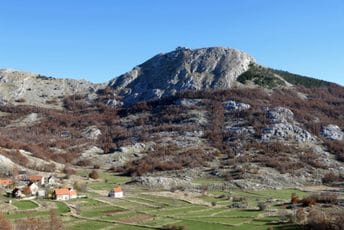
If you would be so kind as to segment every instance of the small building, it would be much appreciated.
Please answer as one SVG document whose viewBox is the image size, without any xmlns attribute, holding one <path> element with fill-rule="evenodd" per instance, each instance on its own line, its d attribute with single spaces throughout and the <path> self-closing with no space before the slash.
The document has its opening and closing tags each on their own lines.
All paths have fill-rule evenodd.
<svg viewBox="0 0 344 230">
<path fill-rule="evenodd" d="M 56 183 L 56 178 L 52 175 L 50 176 L 46 179 L 46 184 L 51 185 L 55 185 Z"/>
<path fill-rule="evenodd" d="M 39 184 L 40 185 L 44 185 L 45 179 L 43 176 L 37 175 L 32 175 L 34 176 L 29 176 L 28 179 L 30 182 Z"/>
<path fill-rule="evenodd" d="M 14 184 L 14 183 L 15 182 L 10 179 L 0 179 L 0 187 L 6 188 Z"/>
<path fill-rule="evenodd" d="M 37 191 L 36 196 L 40 198 L 46 197 L 46 190 L 41 189 Z"/>
<path fill-rule="evenodd" d="M 28 182 L 30 183 L 24 187 L 23 188 L 21 192 L 27 196 L 36 196 L 37 192 L 38 192 L 39 188 L 37 184 L 32 182 Z"/>
<path fill-rule="evenodd" d="M 10 196 L 13 198 L 21 198 L 25 197 L 25 196 L 19 188 L 14 188 L 11 192 Z"/>
<path fill-rule="evenodd" d="M 53 192 L 52 198 L 58 200 L 68 200 L 78 198 L 77 193 L 74 189 L 70 188 L 58 188 L 60 189 L 55 189 Z"/>
<path fill-rule="evenodd" d="M 109 192 L 108 196 L 114 198 L 122 198 L 123 196 L 123 191 L 121 187 L 119 186 L 114 188 Z"/>
</svg>

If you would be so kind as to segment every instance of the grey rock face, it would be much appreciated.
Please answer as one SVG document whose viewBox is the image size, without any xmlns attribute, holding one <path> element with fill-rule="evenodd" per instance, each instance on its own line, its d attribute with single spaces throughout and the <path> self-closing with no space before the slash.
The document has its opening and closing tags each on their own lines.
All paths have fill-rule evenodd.
<svg viewBox="0 0 344 230">
<path fill-rule="evenodd" d="M 289 121 L 293 121 L 294 114 L 293 113 L 290 109 L 282 107 L 274 107 L 276 108 L 269 109 L 267 112 L 267 118 L 273 123 L 285 123 Z"/>
<path fill-rule="evenodd" d="M 91 126 L 86 128 L 82 131 L 82 135 L 86 138 L 95 140 L 99 137 L 98 136 L 102 134 L 100 130 L 95 126 Z"/>
<path fill-rule="evenodd" d="M 123 153 L 138 153 L 144 150 L 146 146 L 145 145 L 144 143 L 135 143 L 134 145 L 128 146 L 123 146 L 119 148 L 119 151 Z"/>
<path fill-rule="evenodd" d="M 134 68 L 133 70 L 118 77 L 109 82 L 109 86 L 115 89 L 124 99 L 124 104 L 132 104 L 141 100 L 147 100 L 159 98 L 163 96 L 173 95 L 175 92 L 183 90 L 196 90 L 212 88 L 229 88 L 233 86 L 238 76 L 247 70 L 250 63 L 256 62 L 253 58 L 247 54 L 238 50 L 223 48 L 211 48 L 193 49 L 180 48 L 165 54 L 160 54 L 150 59 L 144 63 Z"/>
<path fill-rule="evenodd" d="M 37 123 L 39 123 L 40 119 L 41 119 L 37 113 L 32 113 L 20 118 L 14 121 L 9 125 L 8 124 L 7 128 L 16 127 L 20 127 L 31 126 Z"/>
<path fill-rule="evenodd" d="M 81 154 L 82 157 L 84 158 L 88 158 L 96 156 L 104 153 L 105 152 L 101 149 L 95 146 L 92 147 L 86 150 L 82 153 Z"/>
<path fill-rule="evenodd" d="M 155 188 L 160 188 L 166 190 L 170 190 L 168 189 L 179 187 L 179 186 L 184 187 L 189 187 L 192 182 L 191 178 L 183 178 L 183 179 L 172 177 L 158 177 L 146 176 L 143 176 L 135 178 L 134 182 L 138 183 L 144 186 Z"/>
<path fill-rule="evenodd" d="M 178 105 L 189 107 L 192 106 L 197 106 L 202 104 L 203 100 L 201 99 L 190 99 L 182 98 L 184 99 L 180 99 L 176 100 L 175 104 Z"/>
<path fill-rule="evenodd" d="M 296 125 L 288 123 L 277 123 L 279 124 L 274 124 L 268 127 L 263 129 L 262 140 L 265 141 L 269 141 L 273 139 L 282 140 L 294 140 L 300 142 L 313 141 L 314 139 L 311 134 L 307 131 Z"/>
<path fill-rule="evenodd" d="M 236 135 L 250 135 L 255 134 L 255 131 L 253 127 L 251 126 L 244 127 L 236 126 L 229 126 L 225 128 L 225 130 Z"/>
<path fill-rule="evenodd" d="M 240 111 L 248 109 L 251 107 L 249 104 L 242 103 L 230 100 L 229 101 L 225 101 L 224 104 L 225 109 L 227 110 L 234 111 L 232 110 L 239 111 Z"/>
<path fill-rule="evenodd" d="M 262 130 L 262 141 L 267 142 L 271 140 L 286 140 L 284 141 L 293 140 L 299 142 L 315 141 L 315 139 L 310 133 L 299 126 L 295 121 L 293 117 L 293 112 L 286 108 L 282 107 L 277 107 L 267 110 L 267 117 L 272 124 Z"/>
<path fill-rule="evenodd" d="M 330 124 L 322 128 L 320 135 L 321 134 L 324 138 L 332 140 L 343 140 L 344 136 L 344 132 L 336 125 Z"/>
</svg>

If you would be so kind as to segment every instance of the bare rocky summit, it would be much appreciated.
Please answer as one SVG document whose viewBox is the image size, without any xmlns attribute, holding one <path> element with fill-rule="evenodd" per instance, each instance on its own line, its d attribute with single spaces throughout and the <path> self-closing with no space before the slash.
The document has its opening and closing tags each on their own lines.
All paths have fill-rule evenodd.
<svg viewBox="0 0 344 230">
<path fill-rule="evenodd" d="M 236 78 L 247 70 L 250 64 L 255 62 L 254 58 L 243 52 L 234 49 L 214 47 L 212 48 L 191 49 L 185 48 L 178 48 L 174 51 L 164 54 L 160 54 L 155 56 L 142 64 L 135 67 L 130 71 L 110 81 L 109 85 L 119 94 L 124 97 L 124 104 L 132 104 L 138 101 L 155 99 L 175 94 L 177 91 L 188 90 L 215 89 L 225 89 L 230 88 L 237 84 Z"/>
</svg>

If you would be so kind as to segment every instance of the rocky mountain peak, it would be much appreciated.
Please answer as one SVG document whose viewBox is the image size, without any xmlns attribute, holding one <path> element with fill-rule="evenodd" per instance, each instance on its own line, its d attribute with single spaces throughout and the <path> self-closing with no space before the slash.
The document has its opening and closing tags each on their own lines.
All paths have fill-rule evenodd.
<svg viewBox="0 0 344 230">
<path fill-rule="evenodd" d="M 179 47 L 171 52 L 156 55 L 142 64 L 135 67 L 130 71 L 110 81 L 109 85 L 124 97 L 124 103 L 131 104 L 141 100 L 148 100 L 164 96 L 171 95 L 178 91 L 191 89 L 196 90 L 214 88 L 229 88 L 236 84 L 237 77 L 249 68 L 249 64 L 255 62 L 254 58 L 246 53 L 234 49 L 218 47 L 191 49 Z"/>
</svg>

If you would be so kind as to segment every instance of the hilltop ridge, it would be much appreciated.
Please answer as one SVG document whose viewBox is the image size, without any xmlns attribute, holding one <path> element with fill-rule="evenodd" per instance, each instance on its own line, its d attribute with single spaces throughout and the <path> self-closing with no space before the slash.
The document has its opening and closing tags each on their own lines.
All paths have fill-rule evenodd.
<svg viewBox="0 0 344 230">
<path fill-rule="evenodd" d="M 186 90 L 192 90 L 230 88 L 237 85 L 236 78 L 248 69 L 250 64 L 255 62 L 255 59 L 248 54 L 244 52 L 229 48 L 215 47 L 195 49 L 190 49 L 180 47 L 171 52 L 156 55 L 142 64 L 135 67 L 130 71 L 110 81 L 109 84 L 118 94 L 124 97 L 124 103 L 131 104 L 141 100 L 148 100 L 160 98 L 166 96 L 172 95 L 179 91 Z"/>
</svg>

